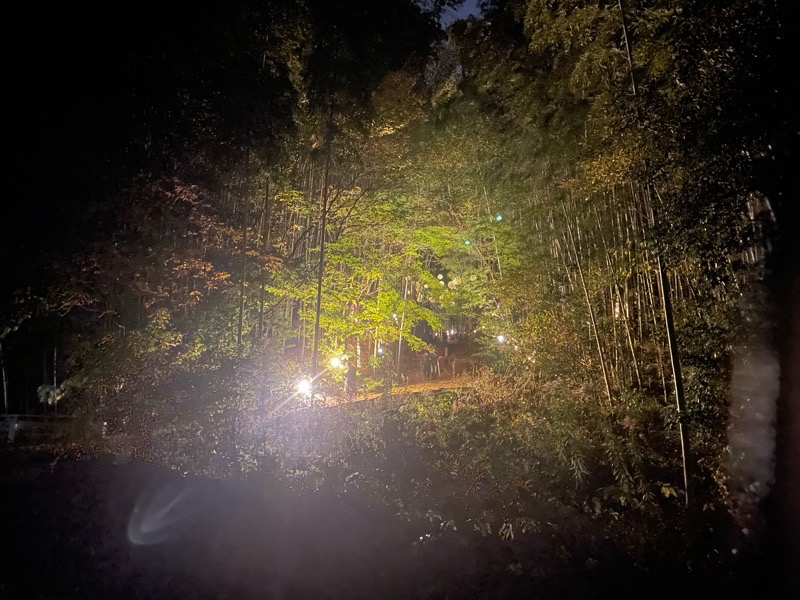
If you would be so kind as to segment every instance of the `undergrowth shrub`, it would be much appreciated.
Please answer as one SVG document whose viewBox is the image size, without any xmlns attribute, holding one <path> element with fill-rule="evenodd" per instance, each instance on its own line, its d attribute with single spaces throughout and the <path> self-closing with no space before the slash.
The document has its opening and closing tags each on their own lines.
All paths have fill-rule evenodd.
<svg viewBox="0 0 800 600">
<path fill-rule="evenodd" d="M 605 402 L 601 390 L 557 378 L 543 385 L 519 385 L 509 376 L 484 372 L 475 388 L 434 394 L 427 393 L 296 412 L 270 422 L 262 440 L 246 450 L 272 469 L 277 478 L 293 487 L 355 495 L 370 503 L 391 507 L 404 518 L 430 521 L 443 529 L 463 527 L 483 534 L 535 530 L 556 512 L 571 509 L 597 515 L 636 510 L 654 516 L 666 509 L 680 510 L 680 459 L 676 435 L 664 422 L 661 404 L 638 391 L 622 391 L 611 407 Z"/>
</svg>

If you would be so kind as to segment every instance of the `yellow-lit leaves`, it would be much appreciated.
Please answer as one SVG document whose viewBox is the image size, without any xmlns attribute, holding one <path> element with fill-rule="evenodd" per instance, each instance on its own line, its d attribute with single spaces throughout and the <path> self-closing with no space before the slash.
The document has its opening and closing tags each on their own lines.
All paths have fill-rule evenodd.
<svg viewBox="0 0 800 600">
<path fill-rule="evenodd" d="M 676 490 L 670 484 L 666 483 L 661 486 L 660 492 L 663 496 L 667 498 L 672 497 L 678 498 Z"/>
</svg>

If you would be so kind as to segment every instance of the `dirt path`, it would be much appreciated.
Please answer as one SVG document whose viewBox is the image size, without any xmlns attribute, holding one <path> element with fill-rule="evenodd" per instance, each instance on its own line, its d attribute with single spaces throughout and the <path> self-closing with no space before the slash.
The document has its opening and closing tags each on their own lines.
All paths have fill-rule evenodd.
<svg viewBox="0 0 800 600">
<path fill-rule="evenodd" d="M 399 397 L 408 394 L 429 392 L 433 394 L 449 390 L 474 388 L 477 378 L 469 376 L 460 376 L 456 378 L 446 377 L 401 385 L 396 385 L 392 387 L 391 391 L 388 395 L 394 397 Z M 326 406 L 333 406 L 376 399 L 386 396 L 381 392 L 364 392 L 361 389 L 354 400 L 349 400 L 342 396 L 330 396 L 326 398 Z"/>
</svg>

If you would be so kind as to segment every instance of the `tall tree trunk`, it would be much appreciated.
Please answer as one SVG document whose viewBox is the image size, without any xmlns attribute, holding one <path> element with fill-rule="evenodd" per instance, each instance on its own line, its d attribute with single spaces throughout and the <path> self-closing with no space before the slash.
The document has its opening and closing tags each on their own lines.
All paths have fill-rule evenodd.
<svg viewBox="0 0 800 600">
<path fill-rule="evenodd" d="M 43 340 L 42 357 L 42 385 L 48 385 L 48 372 L 47 368 L 48 364 L 48 354 L 46 346 Z M 43 402 L 44 411 L 47 412 L 47 401 Z M 43 397 L 39 396 L 40 403 Z M 37 394 L 38 396 L 38 389 Z"/>
<path fill-rule="evenodd" d="M 53 357 L 53 392 L 54 412 L 58 413 L 58 398 L 59 396 L 57 392 L 57 344 L 54 340 Z"/>
<path fill-rule="evenodd" d="M 266 187 L 262 209 L 261 239 L 262 243 L 262 256 L 266 258 L 270 241 L 271 233 L 271 217 L 272 205 L 270 199 L 270 186 L 268 179 Z M 258 328 L 259 334 L 259 338 L 262 338 L 264 334 L 264 317 L 265 289 L 267 281 L 267 275 L 266 268 L 264 268 L 259 293 L 259 324 Z"/>
<path fill-rule="evenodd" d="M 319 263 L 318 267 L 314 332 L 311 375 L 313 387 L 317 376 L 318 364 L 318 353 L 319 347 L 322 291 L 325 263 L 325 245 L 327 221 L 329 190 L 328 191 L 329 180 L 331 145 L 332 140 L 328 139 L 326 142 L 326 152 L 321 199 L 320 234 L 319 247 Z M 328 127 L 332 129 L 332 122 L 329 122 Z"/>
<path fill-rule="evenodd" d="M 631 46 L 628 35 L 627 24 L 624 10 L 622 0 L 618 0 L 618 6 L 620 13 L 621 22 L 623 37 L 629 69 L 633 94 L 635 97 L 637 94 L 637 88 L 634 74 L 632 56 Z"/>
<path fill-rule="evenodd" d="M 674 323 L 669 281 L 661 258 L 657 256 L 657 262 L 662 291 L 662 305 L 666 326 L 676 403 L 678 415 L 678 428 L 682 457 L 683 475 L 685 490 L 685 501 L 688 508 L 690 500 L 690 481 L 688 467 L 689 458 L 688 433 L 688 426 L 685 422 L 685 412 L 686 412 L 684 391 Z"/>
<path fill-rule="evenodd" d="M 326 179 L 323 193 L 320 226 L 321 232 L 319 246 L 319 260 L 317 278 L 316 303 L 315 310 L 314 335 L 312 358 L 312 378 L 316 377 L 318 366 L 318 356 L 320 336 L 321 305 L 325 263 L 325 231 L 327 227 L 327 176 Z"/>
<path fill-rule="evenodd" d="M 4 410 L 7 415 L 9 412 L 8 394 L 7 375 L 6 368 L 4 360 L 4 355 L 3 350 L 2 341 L 0 341 L 0 371 L 2 374 L 3 398 L 4 402 Z"/>
<path fill-rule="evenodd" d="M 398 346 L 397 359 L 397 367 L 396 365 L 397 376 L 400 377 L 401 359 L 401 351 L 402 347 L 403 333 L 405 318 L 405 306 L 402 312 L 400 323 Z M 405 302 L 408 290 L 408 276 L 404 276 L 403 285 L 403 300 L 405 304 Z"/>
<path fill-rule="evenodd" d="M 685 505 L 689 506 L 691 493 L 689 472 L 690 450 L 688 443 L 689 429 L 685 417 L 686 412 L 685 399 L 675 327 L 671 295 L 671 288 L 667 272 L 660 255 L 660 251 L 656 248 L 656 257 L 662 300 L 662 306 L 670 355 L 670 361 L 673 377 L 673 386 L 678 416 L 678 428 L 682 459 L 682 466 L 685 490 Z M 649 193 L 645 193 L 645 200 L 648 204 L 653 224 L 657 224 L 658 212 L 654 204 L 649 198 Z M 657 190 L 652 186 L 658 201 L 661 200 Z"/>
<path fill-rule="evenodd" d="M 237 354 L 241 357 L 242 351 L 245 299 L 245 293 L 247 274 L 247 241 L 248 219 L 247 203 L 243 199 L 242 222 L 242 229 L 241 270 L 237 334 Z"/>
</svg>

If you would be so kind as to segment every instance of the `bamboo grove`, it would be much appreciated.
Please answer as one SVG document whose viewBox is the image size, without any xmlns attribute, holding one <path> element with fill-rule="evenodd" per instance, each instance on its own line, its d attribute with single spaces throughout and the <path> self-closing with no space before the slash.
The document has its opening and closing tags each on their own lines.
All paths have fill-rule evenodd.
<svg viewBox="0 0 800 600">
<path fill-rule="evenodd" d="M 350 1 L 348 11 L 336 11 L 323 2 L 239 3 L 222 22 L 193 23 L 219 43 L 205 47 L 206 71 L 198 75 L 179 51 L 158 65 L 166 81 L 179 80 L 161 105 L 151 96 L 124 125 L 125 140 L 112 148 L 126 157 L 110 192 L 85 209 L 93 228 L 83 248 L 60 255 L 43 284 L 20 288 L 4 315 L 3 356 L 7 411 L 41 399 L 43 410 L 89 414 L 127 432 L 136 451 L 201 470 L 212 468 L 214 455 L 249 457 L 258 450 L 242 436 L 257 416 L 286 405 L 298 376 L 319 373 L 320 389 L 338 390 L 343 374 L 327 368 L 330 357 L 355 357 L 365 378 L 377 377 L 379 352 L 388 349 L 401 372 L 428 343 L 424 334 L 454 327 L 477 336 L 483 384 L 454 403 L 476 403 L 515 440 L 516 457 L 506 465 L 509 481 L 531 479 L 532 452 L 552 452 L 551 479 L 605 490 L 621 502 L 647 504 L 657 495 L 710 502 L 728 499 L 727 431 L 733 347 L 749 334 L 741 300 L 764 279 L 785 161 L 794 138 L 776 65 L 788 27 L 776 1 L 746 0 L 723 2 L 486 1 L 483 19 L 457 22 L 443 34 L 434 16 L 408 0 L 383 3 Z M 44 385 L 20 374 L 20 364 L 46 349 Z M 383 24 L 366 32 L 368 20 Z"/>
</svg>

